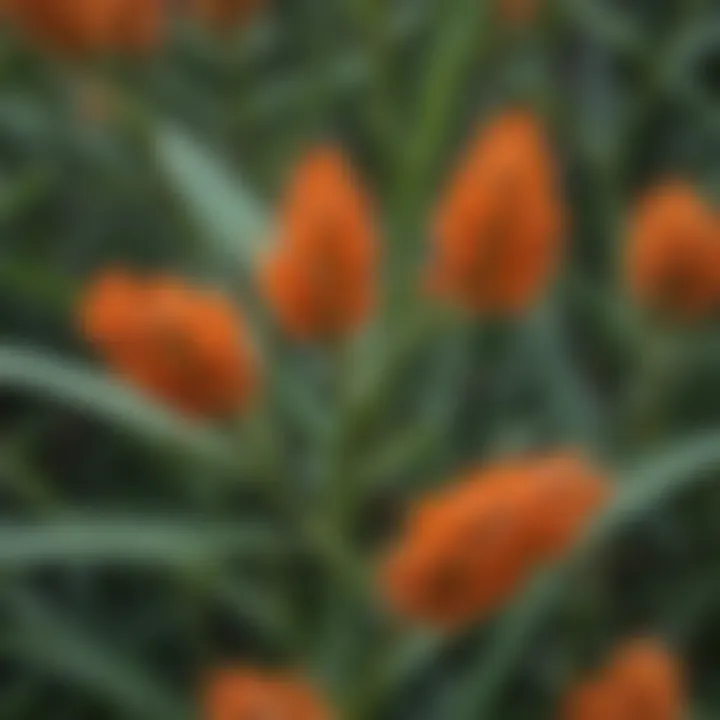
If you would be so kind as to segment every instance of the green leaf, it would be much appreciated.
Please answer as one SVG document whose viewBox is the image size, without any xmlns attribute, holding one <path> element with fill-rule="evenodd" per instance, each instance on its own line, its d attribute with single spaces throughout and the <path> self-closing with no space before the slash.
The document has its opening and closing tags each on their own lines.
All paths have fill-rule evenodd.
<svg viewBox="0 0 720 720">
<path fill-rule="evenodd" d="M 647 515 L 660 505 L 668 502 L 683 492 L 709 480 L 713 471 L 720 472 L 720 430 L 714 430 L 640 462 L 620 477 L 615 500 L 592 526 L 584 539 L 563 563 L 541 575 L 506 613 L 489 645 L 482 648 L 482 654 L 467 676 L 460 681 L 456 692 L 451 694 L 453 707 L 446 716 L 459 720 L 474 720 L 481 717 L 496 717 L 499 698 L 522 659 L 526 648 L 558 603 L 567 593 L 574 569 L 583 564 L 638 519 Z"/>
<path fill-rule="evenodd" d="M 201 578 L 202 589 L 209 595 L 236 621 L 253 628 L 254 632 L 260 632 L 266 642 L 271 641 L 273 647 L 289 654 L 294 651 L 295 634 L 289 598 L 282 594 L 263 588 L 259 589 L 252 583 L 241 578 L 233 577 L 226 573 L 215 573 L 210 577 Z"/>
<path fill-rule="evenodd" d="M 393 697 L 398 688 L 405 688 L 417 682 L 418 678 L 430 668 L 437 659 L 439 651 L 445 646 L 442 636 L 423 630 L 417 630 L 403 633 L 391 639 L 374 664 L 372 672 L 367 672 L 362 679 L 360 705 L 363 717 L 374 717 L 381 716 L 388 700 Z"/>
<path fill-rule="evenodd" d="M 526 347 L 527 356 L 535 358 L 532 368 L 540 385 L 543 389 L 555 424 L 566 442 L 578 443 L 588 447 L 597 447 L 602 436 L 603 424 L 598 402 L 591 392 L 589 385 L 582 376 L 578 364 L 574 359 L 562 326 L 557 305 L 548 303 L 531 314 L 521 330 Z"/>
<path fill-rule="evenodd" d="M 720 21 L 691 24 L 678 33 L 672 44 L 658 63 L 659 67 L 658 72 L 666 90 L 700 118 L 706 118 L 710 127 L 717 127 L 720 117 L 716 96 L 712 93 L 709 82 L 705 83 L 702 68 L 710 64 L 720 42 Z"/>
<path fill-rule="evenodd" d="M 423 312 L 412 317 L 407 321 L 388 328 L 382 328 L 374 346 L 369 343 L 364 352 L 353 359 L 351 395 L 349 413 L 352 432 L 361 435 L 369 430 L 382 415 L 394 398 L 394 392 L 415 360 L 436 341 L 449 320 L 443 313 L 434 313 L 424 307 Z"/>
<path fill-rule="evenodd" d="M 441 439 L 441 434 L 436 426 L 427 418 L 423 418 L 405 428 L 400 428 L 386 438 L 381 438 L 371 449 L 367 456 L 359 461 L 359 474 L 366 492 L 379 492 L 399 489 L 398 484 L 422 470 L 437 452 L 437 447 Z"/>
<path fill-rule="evenodd" d="M 54 487 L 50 478 L 46 477 L 44 472 L 40 471 L 31 460 L 25 447 L 25 440 L 21 432 L 16 431 L 0 443 L 0 490 L 4 493 L 8 492 L 19 499 L 29 507 L 36 511 L 51 512 L 62 503 Z"/>
<path fill-rule="evenodd" d="M 260 87 L 245 94 L 240 94 L 233 114 L 233 126 L 237 133 L 259 127 L 280 117 L 290 116 L 303 106 L 308 95 L 319 90 L 336 98 L 364 92 L 377 69 L 375 60 L 367 52 L 351 51 L 343 47 L 342 52 L 327 63 L 327 70 L 320 78 L 310 77 L 305 69 L 260 83 Z M 382 18 L 387 24 L 384 30 L 392 43 L 399 49 L 407 42 L 414 39 L 425 27 L 431 15 L 427 6 L 419 2 L 415 2 L 394 12 L 392 8 L 382 7 Z"/>
<path fill-rule="evenodd" d="M 50 173 L 43 167 L 32 167 L 13 181 L 2 183 L 0 197 L 0 221 L 5 222 L 33 209 L 42 200 L 49 194 L 53 179 Z"/>
<path fill-rule="evenodd" d="M 97 638 L 89 636 L 69 618 L 60 616 L 49 606 L 27 592 L 16 590 L 2 593 L 3 610 L 8 611 L 13 620 L 10 639 L 14 641 L 12 649 L 35 667 L 73 684 L 123 710 L 128 717 L 151 717 L 158 720 L 185 720 L 190 716 L 184 706 L 174 698 L 152 678 L 148 669 L 140 667 L 139 663 L 120 655 L 112 648 L 104 647 Z"/>
<path fill-rule="evenodd" d="M 0 264 L 0 287 L 20 303 L 39 307 L 45 312 L 61 315 L 65 318 L 77 293 L 77 289 L 74 282 L 60 272 L 38 262 L 37 259 L 27 260 L 10 256 L 3 258 Z"/>
<path fill-rule="evenodd" d="M 567 16 L 571 20 L 593 36 L 593 38 L 616 51 L 620 51 L 635 56 L 644 51 L 646 46 L 643 36 L 634 23 L 628 17 L 626 12 L 614 9 L 612 5 L 596 0 L 561 0 L 560 8 Z"/>
<path fill-rule="evenodd" d="M 221 263 L 230 263 L 230 267 L 250 268 L 269 233 L 268 219 L 261 205 L 236 175 L 215 155 L 178 126 L 167 123 L 158 126 L 154 135 L 155 154 L 161 172 L 197 229 L 208 242 Z"/>
<path fill-rule="evenodd" d="M 173 451 L 227 467 L 235 467 L 238 463 L 230 446 L 221 435 L 209 427 L 183 418 L 154 403 L 120 381 L 110 378 L 88 367 L 79 366 L 48 352 L 0 345 L 0 388 L 15 388 L 57 401 L 109 423 L 140 439 L 165 446 Z"/>
<path fill-rule="evenodd" d="M 84 515 L 70 515 L 44 522 L 7 522 L 0 525 L 0 569 L 23 570 L 54 564 L 110 564 L 156 566 L 185 566 L 202 567 L 239 554 L 264 554 L 278 552 L 281 548 L 277 534 L 265 525 L 258 523 L 211 523 L 177 519 L 153 518 L 142 516 L 105 516 L 96 514 L 91 517 Z"/>
<path fill-rule="evenodd" d="M 452 125 L 453 111 L 457 110 L 458 99 L 466 97 L 464 91 L 466 82 L 477 74 L 478 68 L 474 60 L 488 51 L 492 37 L 490 22 L 490 0 L 459 0 L 447 6 L 447 12 L 443 13 L 428 53 L 427 65 L 423 70 L 424 81 L 415 114 L 416 118 L 408 135 L 405 153 L 405 162 L 401 163 L 400 181 L 402 185 L 400 200 L 414 212 L 422 215 L 425 198 L 429 191 L 428 179 L 433 178 L 448 141 Z"/>
</svg>

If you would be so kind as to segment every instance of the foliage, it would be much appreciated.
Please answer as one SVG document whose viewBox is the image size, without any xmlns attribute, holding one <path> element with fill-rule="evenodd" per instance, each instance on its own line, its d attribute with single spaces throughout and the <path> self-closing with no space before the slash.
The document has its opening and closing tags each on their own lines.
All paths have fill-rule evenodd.
<svg viewBox="0 0 720 720">
<path fill-rule="evenodd" d="M 567 680 L 627 634 L 650 629 L 673 642 L 691 670 L 696 717 L 716 717 L 720 580 L 717 569 L 720 456 L 720 347 L 712 324 L 677 328 L 645 317 L 626 295 L 619 266 L 627 219 L 640 192 L 666 174 L 682 174 L 709 198 L 720 190 L 717 59 L 720 18 L 713 0 L 556 0 L 531 23 L 508 28 L 487 0 L 279 2 L 253 23 L 221 38 L 183 22 L 158 56 L 80 64 L 56 61 L 6 35 L 0 42 L 0 658 L 0 714 L 7 719 L 192 718 L 197 688 L 209 667 L 236 660 L 304 669 L 347 718 L 553 718 Z M 569 556 L 536 578 L 494 619 L 458 636 L 433 633 L 393 619 L 374 586 L 375 569 L 409 502 L 468 468 L 505 454 L 577 446 L 592 454 L 617 485 L 616 497 Z M 446 312 L 414 293 L 437 197 L 477 120 L 516 103 L 529 104 L 551 127 L 562 167 L 571 228 L 563 274 L 543 302 L 517 321 L 482 321 Z M 179 416 L 109 375 L 84 344 L 73 319 L 78 293 L 94 272 L 115 263 L 180 273 L 231 292 L 250 319 L 264 369 L 262 393 L 253 410 L 236 422 L 211 424 Z M 304 147 L 327 138 L 338 140 L 356 162 L 377 203 L 384 246 L 383 308 L 364 332 L 342 348 L 294 343 L 281 335 L 259 300 L 252 274 L 272 240 L 279 189 Z"/>
</svg>

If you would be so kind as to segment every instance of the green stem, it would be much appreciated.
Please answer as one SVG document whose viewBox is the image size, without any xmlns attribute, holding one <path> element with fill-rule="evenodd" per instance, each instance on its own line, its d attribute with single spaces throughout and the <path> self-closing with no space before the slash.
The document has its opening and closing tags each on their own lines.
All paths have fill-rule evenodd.
<svg viewBox="0 0 720 720">
<path fill-rule="evenodd" d="M 661 437 L 668 419 L 667 413 L 682 363 L 679 354 L 681 348 L 676 338 L 662 331 L 657 331 L 647 335 L 646 341 L 641 348 L 632 382 L 629 390 L 622 423 L 632 444 L 641 447 L 651 444 Z"/>
<path fill-rule="evenodd" d="M 405 153 L 399 164 L 396 186 L 397 198 L 396 205 L 402 219 L 401 227 L 408 223 L 410 218 L 416 217 L 433 185 L 438 163 L 444 152 L 459 99 L 463 97 L 463 87 L 469 78 L 473 62 L 489 38 L 489 0 L 457 0 L 448 9 L 428 61 L 423 89 L 415 115 L 419 119 L 410 131 Z"/>
<path fill-rule="evenodd" d="M 372 60 L 369 73 L 368 92 L 368 119 L 380 152 L 379 156 L 389 163 L 396 153 L 397 123 L 396 110 L 391 87 L 392 65 L 392 32 L 388 22 L 384 0 L 347 0 L 353 9 L 357 23 L 362 32 L 364 43 Z"/>
</svg>

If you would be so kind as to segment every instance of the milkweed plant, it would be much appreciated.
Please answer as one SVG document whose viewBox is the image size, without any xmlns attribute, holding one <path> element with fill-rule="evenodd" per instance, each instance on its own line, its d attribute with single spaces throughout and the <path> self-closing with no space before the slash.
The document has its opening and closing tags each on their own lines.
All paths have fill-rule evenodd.
<svg viewBox="0 0 720 720">
<path fill-rule="evenodd" d="M 720 477 L 719 348 L 714 330 L 720 301 L 720 165 L 716 79 L 719 8 L 703 0 L 613 3 L 608 0 L 338 0 L 332 3 L 309 0 L 8 0 L 0 5 L 3 26 L 0 119 L 1 324 L 0 551 L 0 713 L 3 718 L 270 720 L 521 720 L 673 720 L 717 717 Z"/>
</svg>

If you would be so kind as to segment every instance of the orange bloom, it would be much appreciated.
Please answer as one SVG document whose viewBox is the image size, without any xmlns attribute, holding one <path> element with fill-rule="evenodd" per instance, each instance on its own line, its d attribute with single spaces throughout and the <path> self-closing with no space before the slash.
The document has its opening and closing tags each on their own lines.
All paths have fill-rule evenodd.
<svg viewBox="0 0 720 720">
<path fill-rule="evenodd" d="M 683 673 L 677 661 L 662 644 L 650 639 L 639 639 L 626 644 L 617 652 L 610 670 L 611 677 L 622 700 L 625 717 L 640 720 L 679 720 L 683 715 L 684 704 Z"/>
<path fill-rule="evenodd" d="M 663 645 L 652 639 L 641 639 L 628 642 L 617 651 L 608 664 L 596 677 L 571 691 L 566 699 L 564 714 L 565 720 L 599 720 L 606 717 L 615 720 L 678 720 L 682 718 L 685 705 L 682 670 L 676 660 Z"/>
<path fill-rule="evenodd" d="M 265 4 L 265 0 L 189 0 L 191 12 L 195 18 L 205 26 L 218 31 L 246 22 Z"/>
<path fill-rule="evenodd" d="M 435 292 L 474 313 L 516 314 L 526 309 L 544 289 L 559 262 L 563 224 L 563 212 L 556 185 L 554 162 L 539 123 L 532 115 L 512 111 L 502 116 L 481 131 L 468 152 L 440 204 L 435 223 L 433 263 L 430 272 L 430 285 Z"/>
<path fill-rule="evenodd" d="M 506 601 L 533 571 L 565 550 L 571 545 L 595 512 L 602 506 L 609 494 L 607 483 L 599 477 L 578 457 L 558 455 L 497 464 L 473 474 L 463 482 L 423 499 L 411 514 L 404 536 L 384 568 L 385 589 L 393 605 L 403 614 L 445 627 L 462 625 L 490 613 Z"/>
<path fill-rule="evenodd" d="M 36 42 L 53 50 L 73 54 L 82 54 L 106 51 L 144 51 L 153 48 L 160 38 L 165 17 L 165 0 L 7 0 L 6 15 Z"/>
<path fill-rule="evenodd" d="M 322 700 L 308 684 L 289 675 L 262 672 L 255 669 L 241 669 L 225 670 L 216 675 L 207 686 L 204 701 L 203 720 L 257 720 L 261 718 L 276 720 L 330 720 L 332 716 Z"/>
<path fill-rule="evenodd" d="M 368 201 L 360 188 L 348 163 L 338 151 L 330 148 L 320 148 L 311 153 L 295 171 L 286 196 L 280 219 L 280 238 L 277 248 L 262 269 L 260 280 L 265 295 L 280 323 L 288 333 L 302 339 L 335 339 L 356 329 L 366 318 L 373 304 L 377 256 L 376 237 Z"/>
<path fill-rule="evenodd" d="M 543 557 L 560 556 L 582 531 L 589 517 L 606 502 L 609 496 L 609 486 L 599 478 L 597 471 L 580 457 L 572 454 L 561 454 L 545 458 L 531 467 L 535 474 L 534 501 L 536 509 L 533 515 L 535 547 Z"/>
<path fill-rule="evenodd" d="M 192 288 L 175 278 L 140 279 L 119 271 L 109 271 L 93 282 L 81 302 L 80 319 L 83 332 L 116 371 L 140 388 L 181 410 L 194 415 L 219 416 L 237 411 L 246 401 L 255 383 L 256 375 L 255 363 L 243 322 L 229 302 L 220 295 Z"/>
<path fill-rule="evenodd" d="M 652 309 L 664 311 L 685 319 L 697 319 L 712 313 L 720 304 L 720 220 L 690 186 L 678 181 L 669 181 L 653 189 L 641 203 L 631 223 L 629 243 L 626 256 L 626 273 L 631 290 L 639 302 Z"/>
</svg>

